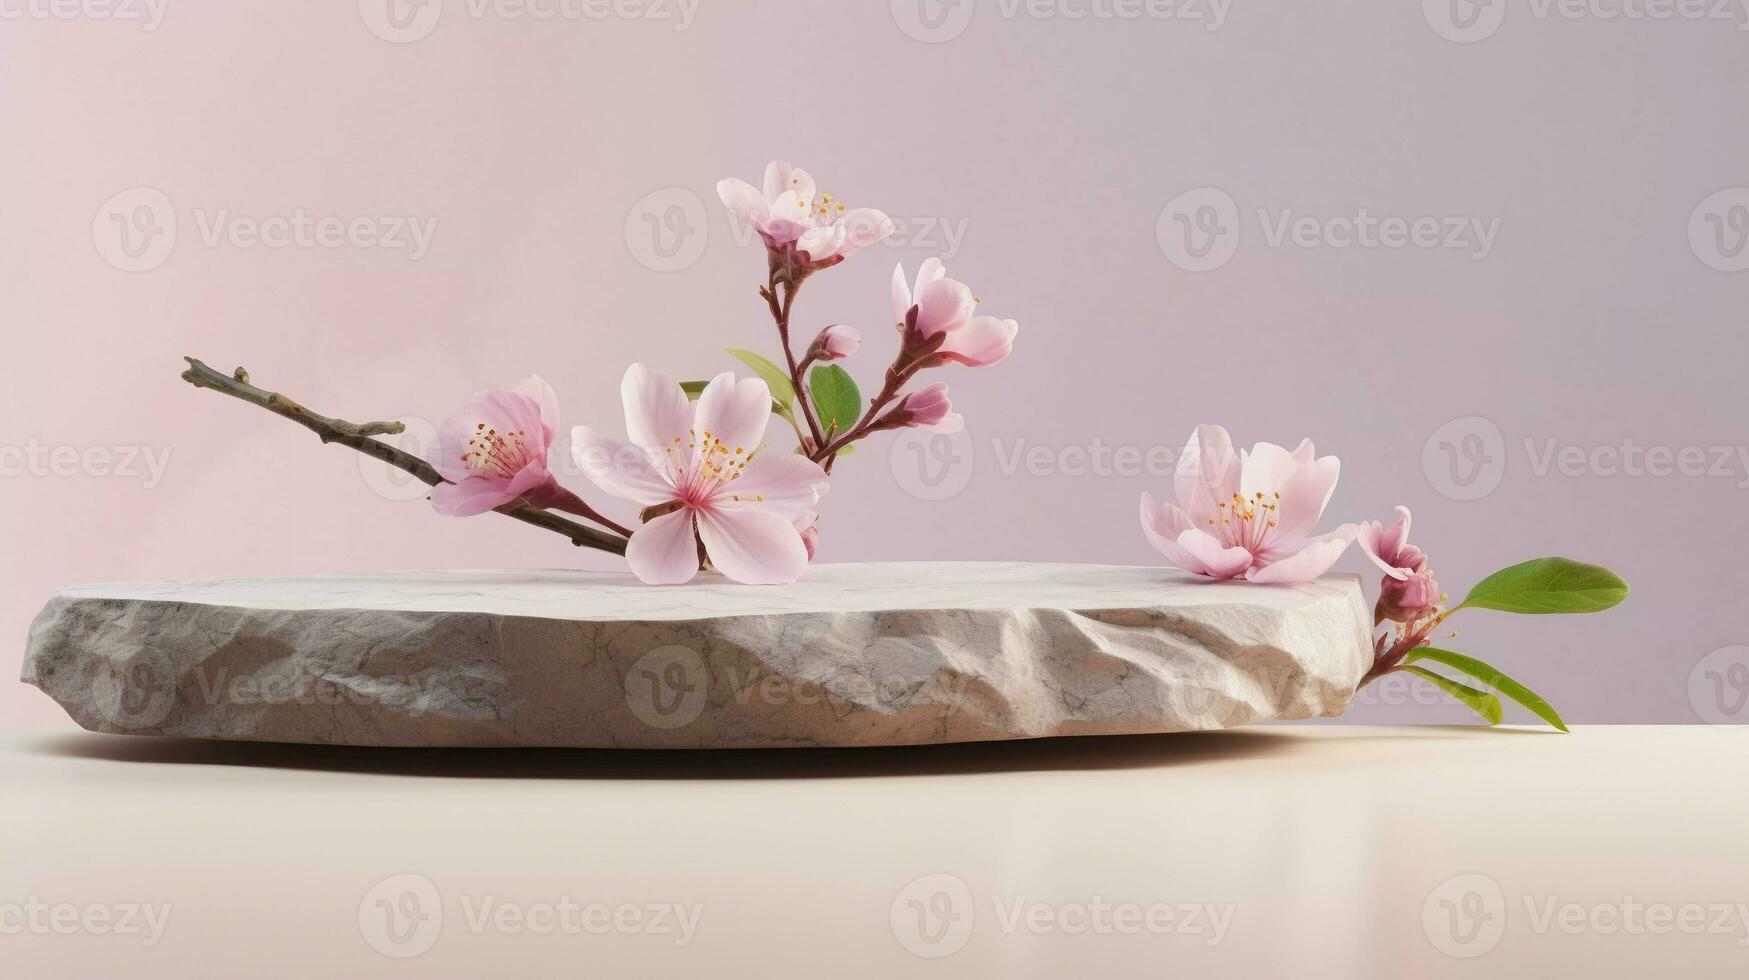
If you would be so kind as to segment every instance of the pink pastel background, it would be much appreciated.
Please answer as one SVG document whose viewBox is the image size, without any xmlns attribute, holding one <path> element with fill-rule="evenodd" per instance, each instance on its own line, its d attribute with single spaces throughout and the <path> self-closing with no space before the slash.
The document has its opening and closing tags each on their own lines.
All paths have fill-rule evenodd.
<svg viewBox="0 0 1749 980">
<path fill-rule="evenodd" d="M 1021 321 L 1017 352 L 1001 367 L 947 374 L 970 426 L 947 497 L 920 480 L 917 449 L 880 442 L 845 461 L 825 508 L 823 559 L 981 558 L 1156 563 L 1137 528 L 1136 495 L 1168 485 L 1164 473 L 1082 471 L 1081 450 L 1176 448 L 1198 421 L 1223 421 L 1241 441 L 1312 438 L 1344 461 L 1332 517 L 1352 521 L 1413 505 L 1418 539 L 1453 592 L 1509 561 L 1556 552 L 1610 564 L 1637 587 L 1630 605 L 1601 617 L 1546 620 L 1468 613 L 1455 647 L 1494 661 L 1549 695 L 1573 722 L 1697 722 L 1702 658 L 1749 639 L 1738 613 L 1745 587 L 1745 273 L 1690 240 L 1691 216 L 1714 193 L 1749 184 L 1749 41 L 1734 22 L 1539 17 L 1515 5 L 1493 36 L 1468 44 L 1445 38 L 1421 3 L 1231 4 L 1220 23 L 1159 17 L 1068 19 L 994 1 L 711 3 L 654 16 L 548 19 L 445 0 L 427 36 L 394 43 L 378 1 L 254 4 L 170 0 L 154 30 L 92 14 L 0 20 L 0 434 L 6 589 L 0 592 L 0 673 L 16 677 L 29 620 L 56 586 L 76 581 L 506 565 L 613 567 L 614 561 L 500 519 L 444 520 L 386 475 L 262 412 L 182 384 L 180 355 L 193 354 L 338 415 L 437 421 L 476 388 L 540 372 L 559 389 L 566 420 L 618 428 L 617 381 L 632 359 L 692 378 L 734 366 L 719 348 L 773 346 L 759 298 L 762 257 L 737 239 L 710 189 L 779 155 L 811 168 L 826 190 L 907 221 L 908 232 L 810 283 L 796 307 L 804 332 L 841 319 L 870 338 L 852 369 L 871 387 L 892 345 L 886 291 L 893 264 L 943 252 L 991 312 Z M 1499 220 L 1491 250 L 1272 245 L 1268 222 L 1358 213 Z M 425 255 L 387 247 L 251 247 L 202 235 L 212 222 L 295 214 L 437 222 Z M 1194 273 L 1172 263 L 1156 236 L 1163 207 L 1203 186 L 1228 194 L 1241 216 L 1237 253 L 1220 268 Z M 136 186 L 162 191 L 178 221 L 174 250 L 152 270 L 119 270 L 106 201 Z M 1546 447 L 1620 447 L 1626 442 L 1729 459 L 1726 473 L 1664 476 L 1539 466 Z M 165 468 L 130 467 L 30 465 L 29 448 L 148 450 Z M 1463 721 L 1455 706 L 1418 704 L 1407 687 L 1358 706 L 1350 720 Z M 0 684 L 0 724 L 70 726 L 46 696 Z M 1444 442 L 1485 448 L 1499 485 L 1473 500 L 1442 455 Z"/>
</svg>

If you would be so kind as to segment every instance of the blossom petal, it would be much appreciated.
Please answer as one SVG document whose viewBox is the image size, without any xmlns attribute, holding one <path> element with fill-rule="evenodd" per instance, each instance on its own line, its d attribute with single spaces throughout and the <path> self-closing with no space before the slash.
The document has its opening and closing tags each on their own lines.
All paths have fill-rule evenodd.
<svg viewBox="0 0 1749 980">
<path fill-rule="evenodd" d="M 628 544 L 625 556 L 631 570 L 643 583 L 655 585 L 686 583 L 693 578 L 699 566 L 696 542 L 693 533 L 693 511 L 687 507 L 659 516 L 634 530 Z"/>
<path fill-rule="evenodd" d="M 833 226 L 842 229 L 843 238 L 839 250 L 843 254 L 848 255 L 878 243 L 891 235 L 896 229 L 894 222 L 882 211 L 871 208 L 854 208 L 839 216 Z"/>
<path fill-rule="evenodd" d="M 766 224 L 766 230 L 776 245 L 786 245 L 796 241 L 804 232 L 814 227 L 809 209 L 809 201 L 792 191 L 782 194 L 770 204 L 769 217 Z"/>
<path fill-rule="evenodd" d="M 795 246 L 798 251 L 806 253 L 810 261 L 818 263 L 848 253 L 848 230 L 834 224 L 814 226 L 807 229 L 795 240 Z"/>
<path fill-rule="evenodd" d="M 764 201 L 773 201 L 789 189 L 789 177 L 794 168 L 786 161 L 773 160 L 769 162 L 764 172 L 762 183 Z"/>
<path fill-rule="evenodd" d="M 1245 576 L 1250 582 L 1261 584 L 1288 584 L 1308 582 L 1320 577 L 1337 561 L 1353 539 L 1356 529 L 1353 525 L 1345 525 L 1332 532 L 1315 538 L 1301 539 L 1295 542 L 1295 551 L 1291 556 L 1252 568 Z"/>
<path fill-rule="evenodd" d="M 725 372 L 712 379 L 698 399 L 694 424 L 697 447 L 694 459 L 705 459 L 714 444 L 720 444 L 731 461 L 738 456 L 737 449 L 749 454 L 760 445 L 771 413 L 772 401 L 769 387 L 763 379 L 752 377 L 737 380 L 733 374 Z"/>
<path fill-rule="evenodd" d="M 1010 353 L 1019 326 L 1014 319 L 1003 319 L 992 316 L 974 316 L 951 334 L 938 353 L 969 366 L 987 366 L 1001 361 Z"/>
<path fill-rule="evenodd" d="M 1277 503 L 1275 536 L 1285 538 L 1302 537 L 1315 527 L 1334 491 L 1340 472 L 1339 460 L 1333 456 L 1305 460 L 1302 455 L 1309 447 L 1309 441 L 1292 453 L 1280 446 L 1260 442 L 1245 456 L 1239 492 L 1248 500 L 1261 492 L 1265 503 Z"/>
<path fill-rule="evenodd" d="M 923 337 L 929 338 L 939 333 L 956 330 L 963 326 L 975 308 L 976 300 L 971 290 L 957 280 L 938 278 L 924 284 L 914 292 L 914 303 L 919 309 L 917 324 Z"/>
<path fill-rule="evenodd" d="M 792 453 L 774 456 L 760 455 L 712 498 L 712 507 L 723 511 L 771 510 L 794 522 L 812 511 L 829 487 L 829 479 L 820 465 L 801 455 Z"/>
<path fill-rule="evenodd" d="M 456 482 L 439 484 L 432 487 L 431 501 L 437 513 L 447 516 L 463 517 L 481 514 L 514 500 L 520 495 L 520 491 L 512 491 L 510 479 L 477 476 Z"/>
<path fill-rule="evenodd" d="M 793 521 L 772 510 L 718 510 L 698 513 L 698 530 L 712 565 L 732 580 L 748 584 L 780 584 L 794 581 L 802 575 L 808 563 L 806 547 Z"/>
<path fill-rule="evenodd" d="M 530 399 L 536 406 L 543 431 L 543 445 L 550 446 L 557 434 L 559 423 L 559 411 L 556 393 L 548 383 L 537 374 L 517 383 L 510 391 Z"/>
<path fill-rule="evenodd" d="M 1223 547 L 1215 537 L 1200 529 L 1194 527 L 1182 531 L 1176 539 L 1176 543 L 1206 567 L 1206 574 L 1216 578 L 1232 578 L 1244 573 L 1253 564 L 1253 556 L 1247 549 L 1237 546 Z"/>
<path fill-rule="evenodd" d="M 769 199 L 745 181 L 730 178 L 718 181 L 717 188 L 719 198 L 732 215 L 752 227 L 763 229 L 771 216 Z"/>
<path fill-rule="evenodd" d="M 792 193 L 805 204 L 813 201 L 816 196 L 815 181 L 807 171 L 801 168 L 795 167 L 784 161 L 772 161 L 767 167 L 763 179 L 764 195 L 767 201 L 775 202 L 786 193 Z"/>
<path fill-rule="evenodd" d="M 1174 474 L 1175 488 L 1178 502 L 1193 522 L 1199 525 L 1221 518 L 1218 503 L 1226 503 L 1239 488 L 1240 466 L 1227 431 L 1219 425 L 1202 425 L 1193 432 L 1179 460 Z"/>
<path fill-rule="evenodd" d="M 632 444 L 657 453 L 666 453 L 670 448 L 683 444 L 692 424 L 693 410 L 684 390 L 667 375 L 651 369 L 640 363 L 634 363 L 628 368 L 622 381 L 621 392 L 628 439 Z"/>
<path fill-rule="evenodd" d="M 936 281 L 945 277 L 946 273 L 944 264 L 940 258 L 932 256 L 920 264 L 911 292 L 914 302 L 916 297 L 927 283 Z"/>
<path fill-rule="evenodd" d="M 891 288 L 891 293 L 895 324 L 902 327 L 912 305 L 912 293 L 904 273 L 903 263 L 895 265 Z"/>
<path fill-rule="evenodd" d="M 1197 574 L 1209 574 L 1207 566 L 1176 543 L 1178 535 L 1189 529 L 1188 520 L 1180 509 L 1173 505 L 1160 506 L 1151 493 L 1144 492 L 1141 497 L 1141 521 L 1145 536 L 1154 547 L 1174 565 L 1185 571 Z"/>
<path fill-rule="evenodd" d="M 1386 551 L 1395 552 L 1406 544 L 1411 515 L 1406 507 L 1397 506 L 1397 523 L 1387 532 L 1378 521 L 1362 522 L 1356 526 L 1356 542 L 1364 553 L 1387 575 L 1400 581 L 1407 579 L 1413 569 L 1394 566 L 1383 556 Z"/>
<path fill-rule="evenodd" d="M 583 474 L 604 491 L 646 507 L 673 501 L 677 495 L 673 477 L 666 467 L 659 468 L 646 449 L 625 444 L 597 432 L 587 426 L 577 426 L 572 431 L 571 443 L 573 459 Z"/>
</svg>

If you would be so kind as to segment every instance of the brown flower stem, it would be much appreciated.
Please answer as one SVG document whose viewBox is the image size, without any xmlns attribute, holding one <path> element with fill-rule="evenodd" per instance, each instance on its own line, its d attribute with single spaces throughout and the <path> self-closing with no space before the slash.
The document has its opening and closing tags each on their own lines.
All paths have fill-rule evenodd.
<svg viewBox="0 0 1749 980">
<path fill-rule="evenodd" d="M 253 385 L 247 372 L 240 367 L 231 376 L 218 372 L 194 357 L 185 357 L 191 367 L 180 376 L 194 387 L 214 390 L 273 412 L 314 432 L 323 443 L 337 443 L 393 466 L 432 486 L 448 482 L 427 461 L 371 436 L 397 434 L 405 429 L 400 422 L 354 423 L 317 414 L 288 397 Z M 494 509 L 497 513 L 563 535 L 575 545 L 624 555 L 627 543 L 624 529 L 599 517 L 587 515 L 620 533 L 611 534 L 585 526 L 520 499 Z"/>
<path fill-rule="evenodd" d="M 767 286 L 762 291 L 777 327 L 781 345 L 796 397 L 796 402 L 812 436 L 815 447 L 825 445 L 824 435 L 807 389 L 803 369 L 793 352 L 790 337 L 790 316 L 795 296 L 803 279 L 792 273 L 780 276 L 785 266 L 774 256 L 771 260 Z M 781 284 L 783 295 L 781 303 L 777 294 Z"/>
</svg>

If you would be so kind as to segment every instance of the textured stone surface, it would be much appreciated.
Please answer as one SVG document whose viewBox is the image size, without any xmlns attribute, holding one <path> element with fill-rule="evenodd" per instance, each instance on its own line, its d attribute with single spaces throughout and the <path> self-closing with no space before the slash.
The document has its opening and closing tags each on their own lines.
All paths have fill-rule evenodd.
<svg viewBox="0 0 1749 980">
<path fill-rule="evenodd" d="M 417 746 L 722 747 L 916 744 L 1065 735 L 1184 731 L 1343 712 L 1370 660 L 1368 618 L 1357 577 L 1337 576 L 1294 588 L 1210 583 L 1158 568 L 1014 563 L 886 563 L 816 566 L 802 582 L 783 587 L 744 587 L 709 576 L 690 586 L 650 589 L 622 574 L 572 571 L 436 571 L 254 580 L 78 586 L 57 592 L 32 625 L 23 678 L 53 696 L 79 724 L 97 731 L 297 742 Z"/>
</svg>

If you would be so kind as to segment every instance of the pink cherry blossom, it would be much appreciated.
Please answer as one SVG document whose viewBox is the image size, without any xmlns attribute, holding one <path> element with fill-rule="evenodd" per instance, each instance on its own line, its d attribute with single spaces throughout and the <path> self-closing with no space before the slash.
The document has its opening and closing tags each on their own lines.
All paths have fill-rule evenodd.
<svg viewBox="0 0 1749 980">
<path fill-rule="evenodd" d="M 603 490 L 660 512 L 633 532 L 625 555 L 632 571 L 647 584 L 679 584 L 690 580 L 699 569 L 699 540 L 714 567 L 733 580 L 753 585 L 792 582 L 805 570 L 809 556 L 798 523 L 812 511 L 829 484 L 822 468 L 801 454 L 766 454 L 761 446 L 771 409 L 771 393 L 764 380 L 723 373 L 709 382 L 694 406 L 677 382 L 636 363 L 625 374 L 622 391 L 629 445 L 599 434 L 584 425 L 573 430 L 573 452 L 584 473 Z"/>
<path fill-rule="evenodd" d="M 814 180 L 808 172 L 781 161 L 772 161 L 765 171 L 762 190 L 734 177 L 718 181 L 718 195 L 731 213 L 758 232 L 769 250 L 776 255 L 794 259 L 804 270 L 811 271 L 837 264 L 854 253 L 885 239 L 896 227 L 885 213 L 871 208 L 848 208 L 829 193 L 817 194 Z"/>
<path fill-rule="evenodd" d="M 908 347 L 916 347 L 914 357 L 922 359 L 924 366 L 954 361 L 973 367 L 995 364 L 1009 355 L 1018 327 L 1016 320 L 973 314 L 978 301 L 968 286 L 947 276 L 941 259 L 931 257 L 921 265 L 913 283 L 907 283 L 902 265 L 895 267 L 891 288 L 894 315 Z"/>
<path fill-rule="evenodd" d="M 451 516 L 470 516 L 484 513 L 522 497 L 538 507 L 554 507 L 573 498 L 559 486 L 548 469 L 547 458 L 558 424 L 557 399 L 551 387 L 538 376 L 525 379 L 509 390 L 488 390 L 477 393 L 460 414 L 445 421 L 439 430 L 439 448 L 431 463 L 448 482 L 434 487 L 430 498 L 437 512 Z"/>
<path fill-rule="evenodd" d="M 1316 579 L 1331 567 L 1352 540 L 1356 530 L 1349 524 L 1325 535 L 1311 535 L 1336 486 L 1340 464 L 1334 456 L 1317 457 L 1309 439 L 1292 452 L 1271 443 L 1258 443 L 1248 452 L 1235 452 L 1225 428 L 1207 424 L 1196 429 L 1179 460 L 1174 475 L 1177 503 L 1158 504 L 1148 492 L 1141 496 L 1141 521 L 1146 538 L 1178 568 L 1219 580 L 1241 577 L 1255 583 L 1297 583 Z"/>
<path fill-rule="evenodd" d="M 1397 506 L 1396 520 L 1390 529 L 1385 529 L 1379 521 L 1364 522 L 1356 526 L 1356 543 L 1390 578 L 1402 581 L 1425 566 L 1427 559 L 1422 550 L 1408 543 L 1412 515 L 1407 507 Z"/>
</svg>

